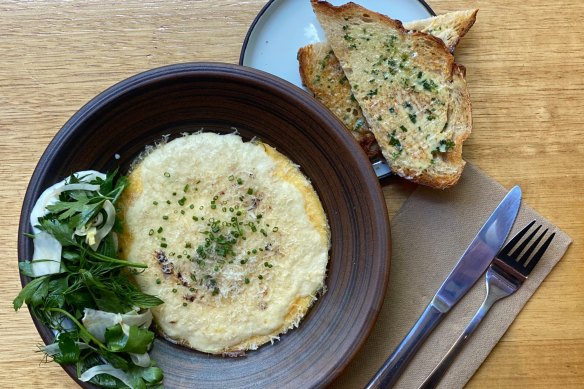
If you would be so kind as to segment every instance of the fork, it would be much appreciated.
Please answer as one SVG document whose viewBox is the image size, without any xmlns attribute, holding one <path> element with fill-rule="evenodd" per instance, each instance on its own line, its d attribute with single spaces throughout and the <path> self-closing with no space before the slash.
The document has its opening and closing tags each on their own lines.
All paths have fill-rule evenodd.
<svg viewBox="0 0 584 389">
<path fill-rule="evenodd" d="M 430 374 L 418 389 L 426 389 L 435 388 L 462 349 L 466 342 L 486 315 L 489 310 L 497 301 L 510 295 L 519 289 L 545 252 L 556 234 L 552 233 L 533 256 L 532 255 L 548 231 L 547 229 L 525 250 L 528 245 L 543 226 L 540 225 L 525 238 L 521 244 L 517 245 L 535 223 L 535 220 L 530 223 L 507 243 L 495 258 L 486 273 L 486 283 L 487 293 L 483 302 L 469 324 L 437 366 Z"/>
</svg>

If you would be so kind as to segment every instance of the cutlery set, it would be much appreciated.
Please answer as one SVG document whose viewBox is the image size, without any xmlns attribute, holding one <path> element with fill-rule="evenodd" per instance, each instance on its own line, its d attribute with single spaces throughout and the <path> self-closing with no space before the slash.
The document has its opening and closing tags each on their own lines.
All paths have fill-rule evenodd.
<svg viewBox="0 0 584 389">
<path fill-rule="evenodd" d="M 409 362 L 432 331 L 449 311 L 468 291 L 486 271 L 485 279 L 487 290 L 485 299 L 468 325 L 436 367 L 418 389 L 428 389 L 436 387 L 466 343 L 495 302 L 512 294 L 524 283 L 553 240 L 555 232 L 543 241 L 548 232 L 547 229 L 538 235 L 542 227 L 540 225 L 528 234 L 536 222 L 532 221 L 519 232 L 501 249 L 514 223 L 521 204 L 521 189 L 516 185 L 507 194 L 482 227 L 438 290 L 425 310 L 406 336 L 367 385 L 365 389 L 382 388 L 392 388 Z"/>
</svg>

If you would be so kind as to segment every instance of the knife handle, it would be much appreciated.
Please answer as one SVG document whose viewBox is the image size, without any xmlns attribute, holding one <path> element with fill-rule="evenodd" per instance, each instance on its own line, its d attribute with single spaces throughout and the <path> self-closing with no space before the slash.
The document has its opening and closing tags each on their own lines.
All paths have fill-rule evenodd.
<svg viewBox="0 0 584 389">
<path fill-rule="evenodd" d="M 409 362 L 421 345 L 440 321 L 445 313 L 440 310 L 431 303 L 430 303 L 408 334 L 402 341 L 369 383 L 367 384 L 366 389 L 383 388 L 389 388 L 394 385 Z"/>
</svg>

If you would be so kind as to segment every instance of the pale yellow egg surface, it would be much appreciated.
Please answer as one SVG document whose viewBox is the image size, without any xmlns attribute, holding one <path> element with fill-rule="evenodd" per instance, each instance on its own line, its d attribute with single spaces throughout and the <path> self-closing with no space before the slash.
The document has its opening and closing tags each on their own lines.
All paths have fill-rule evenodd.
<svg viewBox="0 0 584 389">
<path fill-rule="evenodd" d="M 330 234 L 326 216 L 320 201 L 310 182 L 290 160 L 270 146 L 260 142 L 244 142 L 237 134 L 225 135 L 203 132 L 184 136 L 151 147 L 138 159 L 128 176 L 129 183 L 119 203 L 122 226 L 119 242 L 122 258 L 147 263 L 148 269 L 132 277 L 142 291 L 160 297 L 165 303 L 153 310 L 155 324 L 159 332 L 168 339 L 200 351 L 217 354 L 248 351 L 275 339 L 297 325 L 324 288 L 330 243 Z"/>
</svg>

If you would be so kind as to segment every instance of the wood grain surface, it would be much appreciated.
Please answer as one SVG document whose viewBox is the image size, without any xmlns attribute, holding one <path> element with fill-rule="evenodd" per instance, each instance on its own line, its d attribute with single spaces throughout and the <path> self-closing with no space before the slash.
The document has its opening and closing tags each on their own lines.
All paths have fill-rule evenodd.
<svg viewBox="0 0 584 389">
<path fill-rule="evenodd" d="M 476 24 L 457 48 L 456 59 L 467 67 L 467 79 L 473 101 L 474 131 L 465 145 L 465 157 L 506 187 L 518 184 L 524 189 L 524 201 L 569 234 L 575 240 L 566 255 L 546 280 L 469 384 L 468 388 L 525 387 L 549 387 L 578 388 L 584 385 L 584 216 L 584 77 L 584 5 L 577 0 L 513 2 L 506 0 L 430 0 L 430 4 L 437 13 L 472 7 L 480 8 Z M 0 242 L 4 250 L 4 269 L 0 284 L 0 386 L 4 388 L 74 388 L 75 384 L 57 364 L 40 364 L 41 355 L 34 352 L 40 339 L 26 310 L 14 313 L 10 303 L 20 288 L 16 259 L 17 228 L 20 208 L 27 184 L 38 159 L 56 132 L 77 109 L 106 87 L 140 71 L 172 63 L 203 60 L 237 63 L 245 32 L 266 0 L 128 1 L 101 0 L 81 1 L 18 1 L 0 0 L 0 180 L 1 220 Z M 400 180 L 392 180 L 383 187 L 390 214 L 394 213 L 415 187 Z"/>
</svg>

